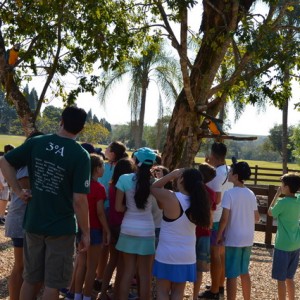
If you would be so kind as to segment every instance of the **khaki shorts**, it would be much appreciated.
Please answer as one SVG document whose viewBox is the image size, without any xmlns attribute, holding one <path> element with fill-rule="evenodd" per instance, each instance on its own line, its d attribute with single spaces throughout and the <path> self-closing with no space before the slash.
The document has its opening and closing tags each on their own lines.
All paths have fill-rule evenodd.
<svg viewBox="0 0 300 300">
<path fill-rule="evenodd" d="M 43 282 L 46 287 L 60 289 L 69 285 L 71 279 L 73 268 L 74 245 L 75 239 L 75 235 L 55 236 L 45 236 L 26 232 L 24 240 L 24 268 L 23 277 L 26 282 L 33 284 Z"/>
<path fill-rule="evenodd" d="M 2 190 L 0 190 L 0 200 L 3 200 L 8 201 L 9 199 L 9 188 L 8 186 L 4 186 L 4 189 Z"/>
</svg>

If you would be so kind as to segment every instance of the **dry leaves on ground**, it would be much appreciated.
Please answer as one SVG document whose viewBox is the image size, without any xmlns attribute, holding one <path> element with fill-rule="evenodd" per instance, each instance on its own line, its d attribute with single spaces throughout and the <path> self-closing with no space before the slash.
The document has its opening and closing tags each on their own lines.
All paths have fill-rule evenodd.
<svg viewBox="0 0 300 300">
<path fill-rule="evenodd" d="M 250 271 L 252 282 L 252 295 L 251 299 L 256 300 L 263 300 L 261 299 L 270 300 L 277 299 L 277 292 L 276 290 L 277 286 L 275 281 L 271 279 L 271 274 L 272 256 L 273 250 L 260 247 L 254 246 L 252 252 L 250 267 Z M 8 278 L 13 265 L 13 249 L 9 239 L 4 237 L 4 228 L 2 225 L 0 228 L 0 299 L 9 299 L 7 287 Z M 296 299 L 300 299 L 300 275 L 298 270 L 295 278 L 296 288 Z M 192 284 L 187 284 L 184 299 L 192 299 Z M 243 299 L 242 295 L 240 282 L 239 281 L 237 300 Z M 204 284 L 209 284 L 209 275 L 204 273 Z"/>
</svg>

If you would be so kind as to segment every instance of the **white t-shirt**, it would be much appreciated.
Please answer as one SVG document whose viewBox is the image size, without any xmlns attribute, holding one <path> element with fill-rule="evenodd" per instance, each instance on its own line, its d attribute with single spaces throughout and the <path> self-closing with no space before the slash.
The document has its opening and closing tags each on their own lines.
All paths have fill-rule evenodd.
<svg viewBox="0 0 300 300">
<path fill-rule="evenodd" d="M 257 209 L 257 202 L 255 194 L 249 189 L 245 187 L 234 187 L 224 193 L 222 201 L 222 207 L 230 210 L 229 219 L 225 231 L 225 246 L 238 247 L 243 247 L 252 246 L 254 237 L 255 215 L 254 213 Z"/>
<path fill-rule="evenodd" d="M 150 237 L 155 236 L 155 227 L 152 214 L 152 205 L 155 200 L 153 195 L 149 194 L 146 205 L 145 204 L 145 209 L 141 209 L 137 208 L 134 197 L 135 193 L 136 183 L 136 176 L 133 172 L 132 174 L 125 174 L 120 176 L 118 181 L 116 185 L 116 188 L 124 192 L 126 197 L 126 209 L 124 217 L 122 222 L 121 229 L 121 233 L 128 235 L 142 237 Z"/>
<path fill-rule="evenodd" d="M 222 198 L 225 191 L 233 187 L 233 184 L 230 182 L 228 182 L 228 174 L 230 170 L 230 167 L 226 165 L 222 165 L 216 168 L 216 175 L 214 179 L 206 184 L 211 189 L 216 192 L 220 192 L 221 194 L 221 202 L 218 204 L 216 209 L 213 214 L 213 222 L 219 222 L 222 214 L 222 205 L 221 207 L 222 202 Z"/>
<path fill-rule="evenodd" d="M 0 181 L 3 186 L 8 186 L 8 184 L 5 179 L 1 170 L 0 168 Z M 2 157 L 1 155 L 0 158 Z"/>
</svg>

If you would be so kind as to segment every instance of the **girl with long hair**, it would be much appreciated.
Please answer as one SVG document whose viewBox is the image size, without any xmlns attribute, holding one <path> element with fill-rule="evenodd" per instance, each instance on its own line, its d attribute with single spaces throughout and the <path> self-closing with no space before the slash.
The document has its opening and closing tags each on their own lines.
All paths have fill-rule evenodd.
<svg viewBox="0 0 300 300">
<path fill-rule="evenodd" d="M 117 190 L 115 207 L 117 212 L 125 212 L 121 227 L 120 235 L 116 247 L 116 249 L 122 252 L 122 261 L 125 272 L 123 272 L 118 295 L 115 299 L 122 300 L 127 300 L 132 279 L 137 270 L 139 280 L 139 298 L 142 300 L 150 300 L 151 296 L 151 278 L 152 258 L 155 251 L 155 228 L 151 211 L 152 207 L 152 201 L 150 193 L 151 175 L 151 168 L 156 158 L 155 152 L 148 148 L 139 148 L 133 155 L 137 168 L 136 173 L 121 175 L 116 185 Z M 127 201 L 124 204 L 124 195 Z"/>
<path fill-rule="evenodd" d="M 195 248 L 196 240 L 195 231 L 196 225 L 207 227 L 210 225 L 210 202 L 202 178 L 201 173 L 195 169 L 176 169 L 154 183 L 151 188 L 151 192 L 158 202 L 163 211 L 163 219 L 161 225 L 159 240 L 156 252 L 153 273 L 157 280 L 157 300 L 178 300 L 183 298 L 186 281 L 194 282 L 196 279 L 196 257 Z M 174 192 L 163 188 L 170 180 L 177 180 L 177 186 L 178 192 Z"/>
<path fill-rule="evenodd" d="M 120 229 L 124 215 L 124 212 L 118 212 L 115 210 L 116 194 L 116 185 L 121 175 L 126 174 L 134 173 L 136 168 L 133 160 L 128 158 L 124 158 L 119 160 L 115 166 L 114 172 L 110 183 L 109 190 L 109 202 L 110 206 L 109 213 L 109 224 L 111 232 L 111 242 L 109 246 L 109 260 L 104 273 L 101 289 L 101 292 L 97 299 L 105 300 L 110 299 L 106 293 L 109 287 L 109 284 L 114 270 L 117 266 L 118 271 L 117 273 L 118 277 L 119 277 L 122 272 L 122 267 L 121 263 L 119 259 L 119 251 L 115 247 L 120 233 Z M 120 282 L 119 278 L 116 278 L 115 277 L 114 290 L 113 288 L 115 299 L 117 294 L 118 286 Z"/>
</svg>

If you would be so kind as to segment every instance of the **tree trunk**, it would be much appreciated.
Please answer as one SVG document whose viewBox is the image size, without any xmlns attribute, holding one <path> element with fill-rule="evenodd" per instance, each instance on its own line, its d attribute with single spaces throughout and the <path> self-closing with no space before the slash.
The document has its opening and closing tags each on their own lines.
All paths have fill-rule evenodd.
<svg viewBox="0 0 300 300">
<path fill-rule="evenodd" d="M 142 143 L 144 124 L 145 111 L 146 103 L 146 97 L 148 85 L 148 77 L 145 77 L 142 83 L 142 89 L 141 102 L 139 118 L 138 129 L 137 137 L 136 146 L 137 149 L 141 147 L 142 147 Z"/>
<path fill-rule="evenodd" d="M 25 135 L 27 136 L 36 129 L 34 121 L 34 117 L 31 111 L 28 103 L 24 95 L 21 93 L 19 88 L 15 81 L 14 76 L 16 76 L 13 66 L 9 66 L 5 60 L 5 47 L 4 40 L 0 29 L 0 83 L 3 89 L 6 93 L 6 100 L 10 104 L 14 106 L 21 122 Z"/>
<path fill-rule="evenodd" d="M 177 99 L 168 130 L 167 139 L 162 156 L 163 164 L 172 169 L 182 166 L 191 166 L 198 151 L 201 143 L 201 133 L 199 136 L 199 131 L 201 126 L 200 115 L 196 108 L 207 106 L 207 113 L 215 116 L 220 111 L 221 105 L 220 101 L 225 101 L 225 91 L 222 96 L 215 99 L 210 99 L 210 92 L 215 80 L 216 75 L 232 40 L 231 33 L 235 30 L 242 15 L 247 12 L 254 1 L 230 1 L 216 0 L 213 4 L 204 1 L 204 7 L 203 20 L 201 28 L 204 33 L 200 49 L 197 55 L 191 70 L 189 79 L 192 92 L 196 105 L 195 109 L 191 110 L 184 91 L 180 93 Z"/>
<path fill-rule="evenodd" d="M 287 173 L 288 171 L 288 165 L 287 167 L 288 159 L 288 148 L 287 150 L 288 142 L 288 109 L 289 99 L 286 99 L 284 106 L 283 104 L 282 113 L 282 164 L 283 174 Z"/>
</svg>

